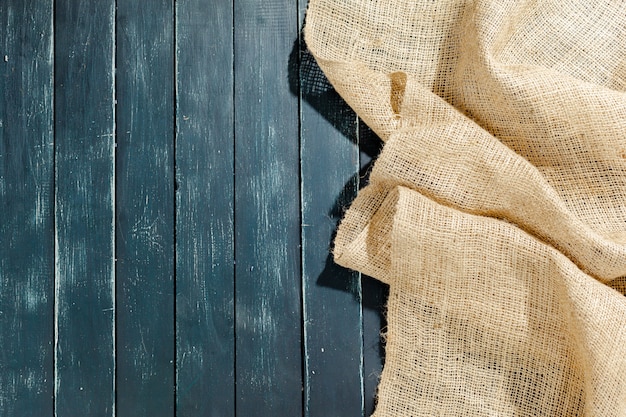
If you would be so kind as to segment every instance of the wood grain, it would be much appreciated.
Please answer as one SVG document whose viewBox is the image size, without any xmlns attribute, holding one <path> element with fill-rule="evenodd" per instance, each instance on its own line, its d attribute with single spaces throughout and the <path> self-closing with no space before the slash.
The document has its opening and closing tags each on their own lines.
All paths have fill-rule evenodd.
<svg viewBox="0 0 626 417">
<path fill-rule="evenodd" d="M 297 3 L 285 0 L 268 2 L 256 0 L 235 1 L 234 17 L 235 27 L 235 157 L 236 353 L 237 414 L 243 416 L 293 416 L 302 414 L 301 315 L 300 242 L 298 100 L 289 90 L 288 75 L 288 59 L 297 35 Z"/>
<path fill-rule="evenodd" d="M 129 0 L 117 3 L 116 54 L 117 75 L 116 90 L 117 105 L 116 228 L 117 378 L 117 417 L 170 416 L 174 414 L 175 349 L 174 334 L 174 87 L 174 10 L 172 0 L 154 0 L 147 8 L 144 0 Z"/>
<path fill-rule="evenodd" d="M 0 2 L 0 90 L 2 94 L 0 101 L 0 237 L 0 355 L 0 417 L 51 415 L 53 408 L 54 377 L 53 373 L 54 249 L 53 233 L 54 223 L 53 199 L 54 189 L 52 96 L 53 86 L 52 1 L 7 0 Z"/>
<path fill-rule="evenodd" d="M 114 331 L 115 304 L 114 293 L 114 178 L 115 152 L 114 105 L 114 0 L 79 2 L 68 0 L 56 0 L 55 5 L 55 91 L 55 108 L 56 254 L 56 383 L 55 411 L 57 416 L 112 416 L 114 412 L 114 374 L 115 370 Z"/>
<path fill-rule="evenodd" d="M 234 345 L 234 249 L 233 245 L 234 221 L 234 153 L 232 2 L 225 1 L 187 0 L 179 0 L 176 5 L 177 106 L 176 112 L 177 128 L 176 153 L 177 183 L 177 247 L 176 251 L 177 301 L 177 415 L 190 417 L 203 416 L 235 416 Z"/>
</svg>

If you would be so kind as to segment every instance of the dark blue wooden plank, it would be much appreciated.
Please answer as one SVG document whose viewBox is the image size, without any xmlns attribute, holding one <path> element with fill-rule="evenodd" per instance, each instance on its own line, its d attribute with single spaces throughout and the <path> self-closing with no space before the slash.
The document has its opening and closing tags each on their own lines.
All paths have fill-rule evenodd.
<svg viewBox="0 0 626 417">
<path fill-rule="evenodd" d="M 240 416 L 293 416 L 302 414 L 301 301 L 299 180 L 298 99 L 289 91 L 288 74 L 288 61 L 297 33 L 298 4 L 288 0 L 237 0 L 234 8 L 235 54 L 235 177 L 236 331 L 236 411 Z"/>
<path fill-rule="evenodd" d="M 363 371 L 364 413 L 367 417 L 372 414 L 375 408 L 377 388 L 384 363 L 384 342 L 382 334 L 386 331 L 386 321 L 384 315 L 388 293 L 388 286 L 379 281 L 367 276 L 362 276 L 362 302 L 363 324 Z M 359 119 L 358 134 L 358 140 L 360 152 L 360 163 L 361 169 L 359 181 L 360 189 L 367 184 L 372 165 L 382 148 L 382 141 Z"/>
<path fill-rule="evenodd" d="M 0 370 L 0 417 L 52 415 L 53 409 L 54 261 L 54 189 L 52 115 L 53 92 L 52 27 L 52 0 L 5 0 L 0 3 L 0 89 L 2 96 L 0 103 L 0 231 Z"/>
<path fill-rule="evenodd" d="M 357 117 L 331 86 L 311 55 L 302 45 L 299 55 L 300 94 L 302 99 L 301 122 L 303 289 L 305 352 L 305 416 L 363 416 L 362 330 L 360 277 L 358 273 L 336 266 L 330 253 L 331 241 L 339 219 L 356 194 L 359 178 L 359 152 L 357 144 Z"/>
<path fill-rule="evenodd" d="M 147 8 L 144 0 L 129 0 L 117 3 L 116 54 L 117 75 L 116 90 L 117 106 L 116 229 L 117 379 L 117 417 L 170 416 L 174 414 L 175 349 L 174 336 L 174 56 L 174 13 L 172 0 L 152 0 Z"/>
<path fill-rule="evenodd" d="M 234 416 L 234 283 L 233 212 L 234 208 L 233 159 L 233 72 L 232 1 L 178 0 L 176 4 L 177 80 L 177 123 L 176 162 L 178 187 L 177 194 L 177 246 L 176 250 L 177 308 L 177 415 L 181 417 L 212 416 Z"/>
<path fill-rule="evenodd" d="M 389 288 L 381 282 L 373 278 L 366 276 L 362 276 L 363 312 L 363 371 L 364 407 L 365 415 L 369 416 L 374 412 L 376 400 L 376 394 L 384 362 L 384 332 L 386 332 L 386 321 L 384 316 Z"/>
<path fill-rule="evenodd" d="M 60 417 L 71 416 L 112 416 L 114 412 L 114 164 L 115 141 L 114 126 L 114 0 L 81 1 L 55 0 L 55 92 L 56 224 L 56 320 L 57 324 L 56 365 L 56 415 Z"/>
</svg>

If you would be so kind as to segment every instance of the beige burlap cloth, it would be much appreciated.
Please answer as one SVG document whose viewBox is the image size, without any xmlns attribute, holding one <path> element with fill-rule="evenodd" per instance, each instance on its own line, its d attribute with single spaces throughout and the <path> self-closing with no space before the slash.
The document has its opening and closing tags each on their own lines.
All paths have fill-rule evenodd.
<svg viewBox="0 0 626 417">
<path fill-rule="evenodd" d="M 626 112 L 626 0 L 310 0 L 304 34 L 308 47 L 337 91 L 386 144 L 371 173 L 370 184 L 360 192 L 340 224 L 334 247 L 335 262 L 373 276 L 390 285 L 386 359 L 379 386 L 375 416 L 626 416 Z"/>
</svg>

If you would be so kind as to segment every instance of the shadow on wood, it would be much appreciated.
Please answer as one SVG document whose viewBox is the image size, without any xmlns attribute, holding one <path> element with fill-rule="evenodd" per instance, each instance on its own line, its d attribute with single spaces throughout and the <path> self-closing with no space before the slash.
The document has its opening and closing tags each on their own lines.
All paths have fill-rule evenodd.
<svg viewBox="0 0 626 417">
<path fill-rule="evenodd" d="M 289 60 L 289 84 L 292 93 L 297 96 L 327 122 L 346 139 L 358 146 L 358 162 L 355 167 L 354 173 L 343 186 L 326 214 L 332 222 L 332 231 L 324 238 L 328 241 L 317 242 L 318 247 L 323 245 L 326 252 L 323 268 L 318 274 L 314 284 L 319 288 L 326 288 L 350 294 L 360 309 L 362 336 L 362 359 L 363 415 L 369 415 L 374 411 L 375 393 L 384 360 L 384 344 L 380 334 L 387 324 L 383 313 L 389 289 L 380 282 L 372 278 L 364 276 L 360 278 L 359 274 L 337 265 L 333 260 L 331 252 L 337 226 L 359 189 L 367 184 L 371 168 L 382 147 L 382 142 L 357 116 L 331 85 L 304 43 L 302 34 L 295 42 Z M 315 132 L 305 132 L 302 140 L 310 140 L 309 135 L 313 133 L 320 134 L 313 124 L 303 124 L 302 129 L 313 129 Z M 322 304 L 316 307 L 332 310 L 336 308 Z M 324 190 L 317 189 L 315 192 L 320 199 Z M 324 187 L 325 181 L 318 181 L 317 187 Z M 311 181 L 309 177 L 303 176 L 302 181 Z M 333 166 L 325 166 L 329 170 L 333 170 Z M 324 257 L 323 253 L 318 253 L 317 257 Z M 332 302 L 329 298 L 321 303 Z M 318 174 L 326 175 L 320 170 Z M 319 141 L 326 139 L 320 136 Z"/>
</svg>

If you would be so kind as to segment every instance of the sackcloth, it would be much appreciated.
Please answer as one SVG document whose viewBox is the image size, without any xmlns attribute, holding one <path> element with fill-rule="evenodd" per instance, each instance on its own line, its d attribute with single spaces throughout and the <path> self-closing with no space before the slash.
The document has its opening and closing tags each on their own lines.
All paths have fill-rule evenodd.
<svg viewBox="0 0 626 417">
<path fill-rule="evenodd" d="M 626 0 L 310 0 L 304 31 L 307 46 L 335 89 L 385 144 L 373 167 L 369 184 L 359 192 L 340 224 L 333 248 L 336 263 L 374 277 L 389 285 L 385 361 L 378 389 L 375 416 L 626 416 L 626 89 Z"/>
</svg>

